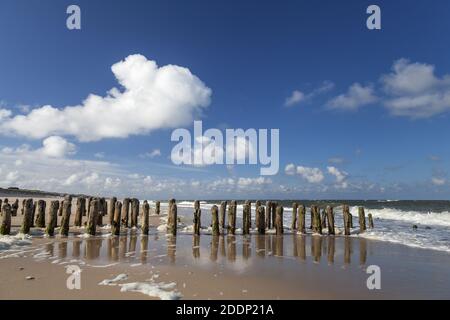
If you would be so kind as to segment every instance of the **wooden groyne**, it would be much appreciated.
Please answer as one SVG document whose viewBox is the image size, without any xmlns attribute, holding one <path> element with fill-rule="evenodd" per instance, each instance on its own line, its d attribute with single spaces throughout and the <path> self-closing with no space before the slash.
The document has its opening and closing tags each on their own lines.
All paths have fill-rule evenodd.
<svg viewBox="0 0 450 320">
<path fill-rule="evenodd" d="M 299 202 L 293 202 L 292 207 L 292 217 L 289 227 L 284 224 L 284 207 L 275 201 L 255 201 L 253 208 L 250 200 L 244 202 L 242 206 L 242 219 L 238 219 L 237 201 L 222 201 L 219 206 L 214 205 L 204 213 L 211 223 L 207 226 L 202 224 L 202 210 L 198 199 L 193 206 L 193 234 L 199 236 L 203 233 L 215 235 L 233 235 L 237 233 L 245 235 L 256 234 L 262 235 L 267 234 L 283 235 L 286 229 L 297 234 L 326 234 L 330 236 L 339 235 L 349 236 L 353 233 L 362 233 L 374 228 L 374 220 L 372 214 L 368 214 L 367 219 L 365 207 L 358 207 L 358 228 L 355 230 L 351 213 L 348 205 L 342 205 L 342 225 L 337 226 L 334 208 L 329 205 L 325 206 L 311 205 L 309 209 L 311 215 L 309 231 L 306 225 L 307 208 Z M 149 234 L 150 228 L 150 216 L 161 216 L 161 201 L 154 201 L 153 208 L 146 199 L 142 204 L 135 198 L 124 198 L 121 202 L 115 197 L 108 198 L 94 197 L 79 197 L 75 199 L 74 219 L 71 219 L 72 211 L 72 196 L 66 195 L 62 201 L 53 200 L 48 203 L 44 200 L 24 199 L 21 204 L 21 219 L 20 232 L 28 235 L 33 227 L 43 229 L 48 236 L 55 236 L 55 228 L 59 227 L 58 233 L 62 236 L 68 236 L 71 227 L 85 228 L 85 233 L 95 236 L 99 227 L 110 226 L 112 235 L 120 235 L 122 230 L 129 228 L 140 229 L 143 235 Z M 7 235 L 11 234 L 11 222 L 19 210 L 19 199 L 11 203 L 6 199 L 0 201 L 1 218 L 0 235 Z M 178 210 L 175 199 L 169 199 L 167 208 L 164 212 L 167 216 L 166 233 L 176 237 L 179 223 Z"/>
</svg>

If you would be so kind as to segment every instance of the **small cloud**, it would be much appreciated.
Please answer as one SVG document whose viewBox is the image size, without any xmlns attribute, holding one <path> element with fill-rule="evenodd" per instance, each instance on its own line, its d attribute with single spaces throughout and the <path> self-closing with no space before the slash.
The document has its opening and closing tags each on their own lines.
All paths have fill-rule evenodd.
<svg viewBox="0 0 450 320">
<path fill-rule="evenodd" d="M 144 158 L 153 158 L 161 156 L 161 152 L 160 149 L 155 149 L 151 151 L 141 155 L 140 156 Z"/>
<path fill-rule="evenodd" d="M 313 168 L 301 166 L 297 166 L 297 173 L 310 183 L 319 183 L 323 181 L 324 180 L 324 176 L 322 172 L 319 168 Z"/>
<path fill-rule="evenodd" d="M 433 177 L 432 179 L 432 183 L 437 186 L 441 186 L 445 184 L 446 182 L 447 181 L 443 178 L 439 178 Z"/>
<path fill-rule="evenodd" d="M 436 162 L 441 160 L 441 157 L 435 155 L 431 155 L 427 157 L 429 158 L 428 159 L 432 161 L 435 161 Z"/>
<path fill-rule="evenodd" d="M 285 102 L 285 106 L 289 107 L 299 103 L 305 100 L 305 94 L 302 92 L 298 90 L 294 90 L 291 95 L 291 96 L 286 99 Z"/>
<path fill-rule="evenodd" d="M 347 111 L 357 111 L 360 107 L 371 104 L 377 101 L 377 97 L 375 96 L 373 87 L 369 85 L 365 87 L 358 83 L 353 83 L 350 87 L 347 92 L 336 97 L 328 101 L 327 106 L 329 109 L 333 109 Z"/>
<path fill-rule="evenodd" d="M 297 104 L 308 101 L 314 98 L 314 97 L 324 93 L 334 88 L 334 83 L 330 81 L 324 81 L 319 87 L 310 92 L 306 94 L 303 92 L 299 90 L 294 90 L 291 95 L 291 96 L 286 99 L 285 102 L 285 106 L 290 107 Z"/>
<path fill-rule="evenodd" d="M 39 151 L 46 156 L 51 157 L 60 158 L 76 153 L 76 146 L 65 139 L 61 137 L 57 136 L 50 136 L 43 141 L 43 147 Z"/>
<path fill-rule="evenodd" d="M 103 152 L 97 152 L 99 153 L 95 153 L 94 156 L 95 158 L 102 159 L 105 157 L 105 153 Z"/>
</svg>

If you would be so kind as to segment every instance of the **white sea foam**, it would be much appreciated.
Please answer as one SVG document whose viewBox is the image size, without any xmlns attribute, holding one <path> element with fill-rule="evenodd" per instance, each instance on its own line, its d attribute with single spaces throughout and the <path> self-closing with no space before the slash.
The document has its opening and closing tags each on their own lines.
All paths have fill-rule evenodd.
<svg viewBox="0 0 450 320">
<path fill-rule="evenodd" d="M 121 292 L 138 292 L 152 297 L 156 297 L 162 300 L 177 300 L 182 298 L 182 294 L 174 289 L 176 287 L 176 283 L 173 282 L 165 284 L 164 282 L 158 283 L 134 282 L 132 283 L 120 284 L 121 288 Z"/>
<path fill-rule="evenodd" d="M 19 234 L 12 236 L 8 235 L 4 235 L 0 236 L 0 251 L 7 250 L 16 249 L 19 247 L 30 245 L 32 244 L 32 240 L 31 242 L 32 237 L 31 236 L 19 233 Z"/>
<path fill-rule="evenodd" d="M 106 279 L 100 282 L 99 285 L 104 285 L 113 286 L 117 285 L 117 282 L 126 280 L 128 279 L 128 275 L 124 274 L 119 274 L 119 275 L 112 279 Z"/>
</svg>

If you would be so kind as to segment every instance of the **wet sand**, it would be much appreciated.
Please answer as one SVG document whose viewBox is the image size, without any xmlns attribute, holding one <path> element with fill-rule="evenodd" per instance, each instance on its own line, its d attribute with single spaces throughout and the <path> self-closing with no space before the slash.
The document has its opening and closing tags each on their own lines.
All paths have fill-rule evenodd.
<svg viewBox="0 0 450 320">
<path fill-rule="evenodd" d="M 152 286 L 171 283 L 170 291 L 176 292 L 183 299 L 415 299 L 450 299 L 450 254 L 443 252 L 412 248 L 397 244 L 370 240 L 358 237 L 326 236 L 287 234 L 283 236 L 268 235 L 234 236 L 222 236 L 179 234 L 175 239 L 156 229 L 164 221 L 164 217 L 152 217 L 150 236 L 142 236 L 139 230 L 124 230 L 120 237 L 111 237 L 107 227 L 100 229 L 97 237 L 83 238 L 84 229 L 72 228 L 69 237 L 43 238 L 41 229 L 33 228 L 31 244 L 0 251 L 0 299 L 160 299 L 157 297 L 135 292 L 122 292 L 120 284 L 138 283 Z M 370 264 L 381 267 L 381 290 L 369 290 L 365 284 L 369 275 L 365 270 Z M 65 272 L 70 264 L 81 268 L 81 290 L 69 290 L 65 284 L 69 275 Z M 107 285 L 98 285 L 104 279 L 112 279 L 121 274 L 127 275 L 126 279 Z M 21 218 L 20 213 L 13 221 L 13 233 L 19 227 Z M 188 220 L 191 209 L 179 211 Z M 27 280 L 28 275 L 34 279 Z"/>
</svg>

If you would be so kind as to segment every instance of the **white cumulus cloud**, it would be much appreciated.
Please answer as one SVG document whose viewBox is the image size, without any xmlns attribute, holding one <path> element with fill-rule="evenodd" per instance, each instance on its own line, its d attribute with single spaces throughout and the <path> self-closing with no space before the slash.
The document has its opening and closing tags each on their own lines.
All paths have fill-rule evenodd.
<svg viewBox="0 0 450 320">
<path fill-rule="evenodd" d="M 68 135 L 73 136 L 83 142 L 100 140 L 106 138 L 124 138 L 130 135 L 145 134 L 153 130 L 164 128 L 172 128 L 186 125 L 193 121 L 194 116 L 201 113 L 210 103 L 211 90 L 197 77 L 191 73 L 189 69 L 174 65 L 158 66 L 155 61 L 149 60 L 141 54 L 129 55 L 126 59 L 115 64 L 111 68 L 122 89 L 112 88 L 106 96 L 91 94 L 79 105 L 60 108 L 47 105 L 33 109 L 28 114 L 12 116 L 10 110 L 0 109 L 0 131 L 4 134 L 14 134 L 39 139 L 55 135 L 63 136 Z"/>
<path fill-rule="evenodd" d="M 331 109 L 335 109 L 349 111 L 353 111 L 358 109 L 363 106 L 376 102 L 377 98 L 374 93 L 374 90 L 372 86 L 365 86 L 365 87 L 358 83 L 353 83 L 350 87 L 347 92 L 336 97 L 327 102 L 327 106 Z"/>
</svg>

